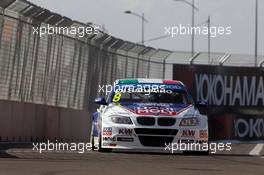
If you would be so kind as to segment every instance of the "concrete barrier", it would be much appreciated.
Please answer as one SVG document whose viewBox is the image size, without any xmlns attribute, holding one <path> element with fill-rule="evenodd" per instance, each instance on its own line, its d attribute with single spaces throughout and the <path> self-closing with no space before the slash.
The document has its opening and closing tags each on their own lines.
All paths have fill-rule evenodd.
<svg viewBox="0 0 264 175">
<path fill-rule="evenodd" d="M 89 112 L 84 110 L 77 110 L 43 105 L 10 101 L 4 100 L 0 100 L 0 134 L 1 142 L 23 142 L 40 141 L 44 141 L 48 139 L 54 141 L 65 141 L 88 142 L 89 140 L 91 121 L 91 116 Z"/>
</svg>

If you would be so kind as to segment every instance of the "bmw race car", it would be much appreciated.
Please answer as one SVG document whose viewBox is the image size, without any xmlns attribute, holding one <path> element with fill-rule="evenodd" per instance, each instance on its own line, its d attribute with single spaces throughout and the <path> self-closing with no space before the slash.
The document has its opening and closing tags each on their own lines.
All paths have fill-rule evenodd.
<svg viewBox="0 0 264 175">
<path fill-rule="evenodd" d="M 113 88 L 107 99 L 101 98 L 95 99 L 95 103 L 99 104 L 100 106 L 92 117 L 91 142 L 94 148 L 98 148 L 99 151 L 106 152 L 116 149 L 150 150 L 164 150 L 165 147 L 173 143 L 208 143 L 208 125 L 207 116 L 201 114 L 192 99 L 183 82 L 172 80 L 148 79 L 122 79 L 115 81 Z"/>
</svg>

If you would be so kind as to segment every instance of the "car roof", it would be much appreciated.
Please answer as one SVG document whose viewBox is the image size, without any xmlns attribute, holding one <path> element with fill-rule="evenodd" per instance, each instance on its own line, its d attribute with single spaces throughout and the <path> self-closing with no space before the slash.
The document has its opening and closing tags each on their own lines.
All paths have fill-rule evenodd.
<svg viewBox="0 0 264 175">
<path fill-rule="evenodd" d="M 152 84 L 152 83 L 155 84 L 165 84 L 180 85 L 184 86 L 184 85 L 181 81 L 177 80 L 172 80 L 156 79 L 140 78 L 136 79 L 119 79 L 115 81 L 115 84 L 149 84 L 147 83 Z"/>
</svg>

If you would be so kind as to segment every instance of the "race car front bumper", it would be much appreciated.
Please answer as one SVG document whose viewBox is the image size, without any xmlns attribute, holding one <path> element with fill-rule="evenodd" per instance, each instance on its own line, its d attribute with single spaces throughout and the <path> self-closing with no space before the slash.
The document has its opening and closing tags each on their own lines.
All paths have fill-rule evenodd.
<svg viewBox="0 0 264 175">
<path fill-rule="evenodd" d="M 208 128 L 207 124 L 202 127 L 201 126 L 183 127 L 176 126 L 168 127 L 147 126 L 123 125 L 104 123 L 102 126 L 102 148 L 123 149 L 150 149 L 157 150 L 155 149 L 162 150 L 168 148 L 168 145 L 174 145 L 180 143 L 196 143 L 200 144 L 208 142 Z M 195 149 L 190 151 L 196 151 Z"/>
</svg>

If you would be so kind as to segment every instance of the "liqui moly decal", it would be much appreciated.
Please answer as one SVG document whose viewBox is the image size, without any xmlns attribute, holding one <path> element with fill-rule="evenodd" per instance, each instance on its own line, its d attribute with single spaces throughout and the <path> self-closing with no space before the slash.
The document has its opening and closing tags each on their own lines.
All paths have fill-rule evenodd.
<svg viewBox="0 0 264 175">
<path fill-rule="evenodd" d="M 138 107 L 135 109 L 135 113 L 139 115 L 150 115 L 167 116 L 173 116 L 177 114 L 177 113 L 174 108 L 166 107 Z"/>
</svg>

